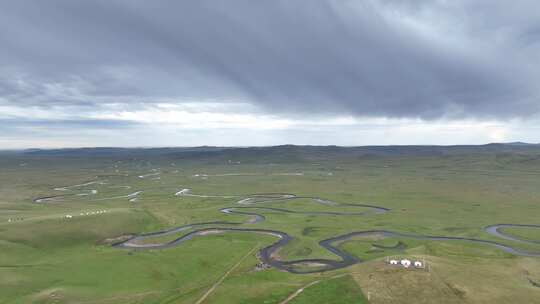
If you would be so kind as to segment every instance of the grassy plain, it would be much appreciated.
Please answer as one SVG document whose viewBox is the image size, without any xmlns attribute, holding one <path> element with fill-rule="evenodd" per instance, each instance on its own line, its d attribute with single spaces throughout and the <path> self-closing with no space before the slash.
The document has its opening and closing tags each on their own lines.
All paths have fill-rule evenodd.
<svg viewBox="0 0 540 304">
<path fill-rule="evenodd" d="M 540 244 L 540 229 L 534 229 L 518 227 L 504 227 L 500 229 L 505 233 L 512 236 L 522 239 L 528 240 L 534 242 L 539 242 Z"/>
<path fill-rule="evenodd" d="M 332 148 L 317 150 L 285 147 L 281 150 L 246 152 L 223 151 L 209 154 L 157 153 L 80 155 L 75 151 L 58 155 L 43 153 L 0 153 L 0 303 L 194 303 L 254 246 L 262 248 L 276 241 L 275 237 L 246 233 L 228 233 L 198 237 L 177 247 L 159 250 L 132 250 L 110 247 L 116 237 L 156 231 L 198 222 L 217 221 L 246 222 L 247 216 L 220 213 L 218 209 L 239 206 L 235 203 L 243 196 L 256 193 L 293 193 L 300 196 L 319 197 L 342 203 L 370 204 L 390 208 L 388 213 L 360 215 L 311 215 L 256 209 L 242 210 L 264 214 L 267 220 L 256 224 L 245 223 L 239 227 L 272 229 L 286 232 L 296 239 L 279 252 L 281 259 L 322 258 L 336 259 L 336 255 L 317 245 L 320 240 L 353 231 L 381 229 L 418 234 L 471 237 L 495 241 L 516 247 L 540 252 L 540 244 L 528 244 L 500 239 L 485 232 L 483 227 L 497 223 L 540 224 L 540 149 L 512 152 L 464 152 L 412 154 L 334 154 Z M 540 282 L 540 258 L 515 256 L 494 247 L 457 241 L 428 241 L 405 238 L 373 239 L 358 238 L 341 244 L 342 248 L 367 261 L 347 268 L 320 274 L 296 275 L 273 269 L 256 272 L 257 257 L 253 254 L 241 262 L 206 299 L 204 303 L 280 303 L 297 290 L 316 280 L 322 280 L 298 295 L 289 303 L 363 303 L 369 292 L 371 303 L 540 303 L 540 288 L 533 286 L 529 280 Z M 363 208 L 324 205 L 307 199 L 266 203 L 258 206 L 303 211 L 362 212 Z M 388 267 L 383 262 L 386 256 L 421 258 L 429 262 L 430 271 L 407 270 Z M 540 229 L 506 228 L 508 233 L 538 241 Z M 194 194 L 239 196 L 230 198 L 175 196 L 176 191 L 189 187 Z M 34 203 L 34 197 L 73 194 L 47 203 Z M 53 188 L 82 184 L 91 181 L 104 182 L 60 191 Z M 171 240 L 190 230 L 177 235 L 145 240 L 149 242 Z M 406 245 L 401 249 L 381 249 L 380 245 L 390 247 L 400 242 Z M 79 196 L 86 189 L 96 189 L 98 194 Z M 142 190 L 135 203 L 127 195 Z M 107 213 L 79 215 L 106 209 Z M 338 279 L 329 279 L 340 274 L 351 274 Z"/>
</svg>

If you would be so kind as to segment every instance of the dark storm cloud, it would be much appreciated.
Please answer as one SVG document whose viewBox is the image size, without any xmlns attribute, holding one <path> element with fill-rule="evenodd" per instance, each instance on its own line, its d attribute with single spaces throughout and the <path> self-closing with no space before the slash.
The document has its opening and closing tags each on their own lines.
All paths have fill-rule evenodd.
<svg viewBox="0 0 540 304">
<path fill-rule="evenodd" d="M 302 1 L 201 0 L 193 1 L 20 1 L 3 1 L 0 8 L 0 102 L 23 105 L 28 104 L 51 105 L 81 103 L 152 103 L 163 99 L 244 100 L 258 104 L 268 111 L 290 114 L 342 113 L 365 116 L 437 118 L 442 117 L 524 117 L 538 113 L 540 109 L 538 84 L 540 52 L 539 34 L 540 4 L 536 1 L 352 1 L 348 0 Z"/>
</svg>

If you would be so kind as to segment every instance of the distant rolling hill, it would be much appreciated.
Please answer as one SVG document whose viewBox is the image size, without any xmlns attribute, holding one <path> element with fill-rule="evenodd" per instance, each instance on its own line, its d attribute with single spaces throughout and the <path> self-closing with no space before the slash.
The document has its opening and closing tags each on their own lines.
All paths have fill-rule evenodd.
<svg viewBox="0 0 540 304">
<path fill-rule="evenodd" d="M 214 147 L 210 146 L 194 147 L 139 148 L 125 148 L 107 147 L 85 148 L 55 149 L 33 149 L 18 151 L 17 153 L 29 157 L 70 157 L 77 158 L 138 157 L 164 157 L 178 159 L 235 159 L 269 161 L 292 161 L 326 159 L 345 159 L 375 156 L 428 156 L 468 154 L 503 154 L 508 153 L 531 154 L 540 154 L 540 144 L 532 144 L 517 142 L 511 143 L 492 143 L 484 145 L 462 145 L 446 146 L 424 145 L 396 146 L 364 146 L 352 147 L 330 146 L 308 146 L 286 145 L 262 147 Z"/>
</svg>

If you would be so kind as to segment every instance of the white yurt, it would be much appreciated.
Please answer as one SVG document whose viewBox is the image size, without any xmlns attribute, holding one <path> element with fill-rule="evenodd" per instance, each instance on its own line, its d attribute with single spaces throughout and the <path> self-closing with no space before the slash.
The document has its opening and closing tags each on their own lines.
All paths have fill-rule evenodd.
<svg viewBox="0 0 540 304">
<path fill-rule="evenodd" d="M 411 261 L 407 259 L 402 259 L 400 262 L 401 265 L 406 268 L 410 267 L 411 263 Z"/>
</svg>

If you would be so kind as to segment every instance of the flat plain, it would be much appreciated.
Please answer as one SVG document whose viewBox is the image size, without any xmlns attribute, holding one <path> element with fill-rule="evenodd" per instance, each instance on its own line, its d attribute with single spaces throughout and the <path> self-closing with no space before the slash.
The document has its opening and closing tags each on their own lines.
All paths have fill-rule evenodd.
<svg viewBox="0 0 540 304">
<path fill-rule="evenodd" d="M 540 146 L 488 145 L 483 146 L 427 147 L 363 147 L 358 148 L 285 146 L 262 148 L 213 148 L 32 150 L 0 152 L 0 303 L 424 303 L 540 303 Z M 388 265 L 389 257 L 422 261 L 426 267 L 417 269 Z M 525 225 L 498 228 L 503 237 L 490 233 L 485 228 L 497 224 Z"/>
</svg>

